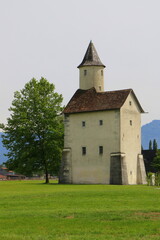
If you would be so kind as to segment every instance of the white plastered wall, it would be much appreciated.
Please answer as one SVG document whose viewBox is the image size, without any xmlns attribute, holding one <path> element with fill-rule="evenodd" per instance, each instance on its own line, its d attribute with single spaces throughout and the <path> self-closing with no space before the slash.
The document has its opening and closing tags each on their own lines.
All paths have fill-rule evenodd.
<svg viewBox="0 0 160 240">
<path fill-rule="evenodd" d="M 110 184 L 110 156 L 111 152 L 119 152 L 120 147 L 120 143 L 119 114 L 120 116 L 119 110 L 112 110 L 110 111 L 100 111 L 96 112 L 82 113 L 70 114 L 67 118 L 67 123 L 65 126 L 65 148 L 71 148 L 72 156 L 71 162 L 72 168 L 71 175 L 72 183 L 80 183 L 103 184 Z M 82 155 L 82 147 L 86 147 L 87 152 L 86 155 Z M 103 153 L 101 156 L 99 153 L 99 146 L 103 146 Z M 101 127 L 99 124 L 99 120 L 103 120 L 103 124 Z M 86 126 L 82 128 L 82 121 L 85 121 Z"/>
<path fill-rule="evenodd" d="M 137 164 L 138 154 L 141 154 L 141 121 L 140 110 L 135 99 L 133 94 L 131 93 L 130 93 L 120 111 L 121 117 L 120 125 L 121 127 L 120 136 L 121 142 L 120 146 L 121 152 L 124 152 L 127 165 L 128 179 L 128 183 L 131 184 L 137 184 Z"/>
<path fill-rule="evenodd" d="M 95 87 L 96 91 L 99 92 L 103 92 L 104 90 L 104 67 L 102 66 L 84 66 L 79 68 L 80 72 L 78 73 L 80 74 L 79 81 L 79 88 L 85 90 L 89 89 L 93 87 Z"/>
</svg>

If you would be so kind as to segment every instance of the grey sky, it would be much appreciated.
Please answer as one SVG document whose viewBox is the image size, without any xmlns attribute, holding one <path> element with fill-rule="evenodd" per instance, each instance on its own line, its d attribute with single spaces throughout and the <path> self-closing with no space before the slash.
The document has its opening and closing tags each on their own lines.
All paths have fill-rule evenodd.
<svg viewBox="0 0 160 240">
<path fill-rule="evenodd" d="M 65 105 L 79 86 L 79 72 L 77 67 L 82 60 L 90 40 L 92 40 L 102 61 L 106 65 L 105 76 L 105 90 L 112 90 L 130 88 L 134 90 L 143 108 L 148 114 L 143 115 L 142 120 L 143 124 L 151 121 L 154 119 L 160 119 L 160 57 L 160 0 L 154 0 L 65 0 L 0 0 L 0 86 L 0 122 L 5 122 L 9 114 L 8 110 L 13 99 L 13 93 L 17 90 L 22 89 L 27 82 L 33 77 L 38 79 L 42 76 L 55 84 L 57 92 L 62 93 L 64 98 Z"/>
</svg>

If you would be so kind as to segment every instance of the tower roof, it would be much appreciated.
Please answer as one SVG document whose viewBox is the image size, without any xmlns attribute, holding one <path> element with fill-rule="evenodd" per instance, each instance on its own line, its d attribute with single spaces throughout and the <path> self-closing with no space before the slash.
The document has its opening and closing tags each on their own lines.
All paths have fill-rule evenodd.
<svg viewBox="0 0 160 240">
<path fill-rule="evenodd" d="M 101 61 L 98 55 L 93 43 L 92 42 L 91 40 L 90 42 L 86 52 L 82 62 L 81 63 L 78 67 L 79 69 L 79 67 L 88 66 L 101 66 L 105 67 L 105 66 Z"/>
</svg>

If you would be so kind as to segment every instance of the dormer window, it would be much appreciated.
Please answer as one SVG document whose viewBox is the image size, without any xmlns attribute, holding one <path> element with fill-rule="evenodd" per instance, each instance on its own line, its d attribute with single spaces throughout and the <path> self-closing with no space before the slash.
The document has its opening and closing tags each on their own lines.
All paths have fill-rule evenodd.
<svg viewBox="0 0 160 240">
<path fill-rule="evenodd" d="M 87 74 L 87 70 L 85 68 L 84 72 L 84 76 L 88 75 Z"/>
</svg>

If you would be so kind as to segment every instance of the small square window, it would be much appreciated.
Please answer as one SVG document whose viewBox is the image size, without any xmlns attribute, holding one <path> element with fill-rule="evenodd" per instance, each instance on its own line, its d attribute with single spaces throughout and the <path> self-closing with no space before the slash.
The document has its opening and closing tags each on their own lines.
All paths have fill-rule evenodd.
<svg viewBox="0 0 160 240">
<path fill-rule="evenodd" d="M 82 147 L 82 155 L 86 155 L 86 147 Z"/>
<path fill-rule="evenodd" d="M 99 120 L 99 125 L 103 125 L 103 120 Z"/>
<path fill-rule="evenodd" d="M 84 74 L 86 77 L 87 73 L 87 70 L 84 70 Z"/>
<path fill-rule="evenodd" d="M 99 146 L 99 154 L 103 154 L 103 146 Z"/>
<path fill-rule="evenodd" d="M 86 126 L 86 122 L 84 121 L 82 121 L 82 127 L 85 127 Z"/>
</svg>

